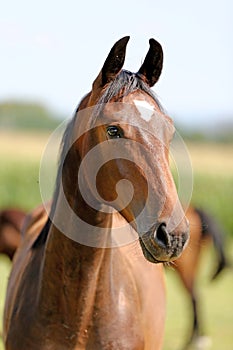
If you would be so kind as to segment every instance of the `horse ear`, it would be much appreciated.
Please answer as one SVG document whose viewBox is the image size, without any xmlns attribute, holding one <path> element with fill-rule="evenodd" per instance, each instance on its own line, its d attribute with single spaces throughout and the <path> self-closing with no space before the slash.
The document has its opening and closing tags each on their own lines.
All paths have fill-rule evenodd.
<svg viewBox="0 0 233 350">
<path fill-rule="evenodd" d="M 126 47 L 130 37 L 126 36 L 117 41 L 112 48 L 105 61 L 102 69 L 100 73 L 96 79 L 93 84 L 94 86 L 98 85 L 103 87 L 106 84 L 113 80 L 120 71 L 122 68 L 124 63 L 126 50 Z"/>
<path fill-rule="evenodd" d="M 151 87 L 157 82 L 160 76 L 162 70 L 163 62 L 163 51 L 161 46 L 155 39 L 151 39 L 149 40 L 150 46 L 149 50 L 142 65 L 137 74 L 139 74 L 144 81 Z"/>
</svg>

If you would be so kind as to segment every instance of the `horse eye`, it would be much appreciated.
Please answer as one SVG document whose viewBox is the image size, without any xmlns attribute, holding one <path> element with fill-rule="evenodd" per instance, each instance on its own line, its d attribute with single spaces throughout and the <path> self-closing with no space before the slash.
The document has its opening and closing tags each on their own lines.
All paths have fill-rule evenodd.
<svg viewBox="0 0 233 350">
<path fill-rule="evenodd" d="M 115 138 L 119 138 L 121 137 L 121 133 L 118 127 L 116 126 L 111 126 L 107 127 L 107 134 L 111 137 Z"/>
</svg>

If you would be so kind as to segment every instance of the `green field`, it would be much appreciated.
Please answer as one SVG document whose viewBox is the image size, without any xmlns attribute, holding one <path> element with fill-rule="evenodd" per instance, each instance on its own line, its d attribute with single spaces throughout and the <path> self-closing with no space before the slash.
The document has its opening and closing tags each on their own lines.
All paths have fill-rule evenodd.
<svg viewBox="0 0 233 350">
<path fill-rule="evenodd" d="M 227 252 L 233 261 L 233 217 L 232 213 L 233 203 L 233 144 L 198 144 L 194 143 L 188 145 L 193 165 L 194 177 L 194 183 L 192 203 L 207 210 L 220 221 L 225 233 Z M 0 207 L 13 206 L 28 210 L 38 205 L 41 201 L 39 187 L 39 161 L 44 147 L 48 138 L 48 134 L 36 134 L 12 132 L 5 133 L 0 132 Z M 198 281 L 202 304 L 202 316 L 205 323 L 205 330 L 212 343 L 211 350 L 233 350 L 233 298 L 232 294 L 233 288 L 233 271 L 229 269 L 221 275 L 217 281 L 210 283 L 209 279 L 214 263 L 214 252 L 210 249 L 203 253 L 200 265 L 200 275 Z M 166 273 L 167 279 L 168 305 L 166 330 L 164 350 L 181 350 L 190 323 L 187 297 L 173 270 Z M 11 263 L 4 257 L 0 257 L 0 314 L 3 310 L 5 290 Z M 0 345 L 0 350 L 4 347 Z"/>
<path fill-rule="evenodd" d="M 207 344 L 203 349 L 222 350 L 232 350 L 233 342 L 233 298 L 232 294 L 233 282 L 233 270 L 227 269 L 220 275 L 216 281 L 210 281 L 213 271 L 214 254 L 211 248 L 208 250 L 203 251 L 198 280 L 198 290 L 200 305 L 200 313 L 203 329 Z M 170 269 L 166 272 L 167 286 L 167 318 L 164 347 L 164 350 L 181 350 L 189 335 L 191 324 L 191 308 L 190 301 L 180 282 L 176 272 Z M 233 248 L 232 243 L 228 250 L 228 254 L 232 256 Z M 190 347 L 190 349 L 195 350 L 203 348 Z"/>
</svg>

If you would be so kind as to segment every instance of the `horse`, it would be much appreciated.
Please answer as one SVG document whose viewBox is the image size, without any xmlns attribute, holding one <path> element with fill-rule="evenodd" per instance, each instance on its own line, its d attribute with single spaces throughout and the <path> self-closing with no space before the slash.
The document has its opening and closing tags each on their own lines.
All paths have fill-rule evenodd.
<svg viewBox="0 0 233 350">
<path fill-rule="evenodd" d="M 163 49 L 155 39 L 150 39 L 148 52 L 138 72 L 134 73 L 122 69 L 129 37 L 127 36 L 116 42 L 110 51 L 99 74 L 92 84 L 92 89 L 81 101 L 63 136 L 56 181 L 51 208 L 48 212 L 41 208 L 37 209 L 38 215 L 32 213 L 33 221 L 28 218 L 24 227 L 23 238 L 15 256 L 7 290 L 4 315 L 4 342 L 6 350 L 65 350 L 105 350 L 109 349 L 158 350 L 162 348 L 165 318 L 165 290 L 163 264 L 178 258 L 186 246 L 189 238 L 189 225 L 178 197 L 169 165 L 169 143 L 174 133 L 174 123 L 164 112 L 151 88 L 159 80 L 163 63 Z"/>
<path fill-rule="evenodd" d="M 26 214 L 23 210 L 10 208 L 8 208 L 0 211 L 0 254 L 3 254 L 9 257 L 10 260 L 12 260 L 16 250 L 20 243 L 20 234 Z"/>
<path fill-rule="evenodd" d="M 205 210 L 190 205 L 185 215 L 190 223 L 190 238 L 186 250 L 172 265 L 175 271 L 180 278 L 182 284 L 187 291 L 190 298 L 190 303 L 192 306 L 192 328 L 188 339 L 183 348 L 184 350 L 189 348 L 190 345 L 202 339 L 204 333 L 203 326 L 203 321 L 200 322 L 198 303 L 199 305 L 199 298 L 196 286 L 197 275 L 199 270 L 200 256 L 202 249 L 208 245 L 212 240 L 216 253 L 217 260 L 216 269 L 211 280 L 215 280 L 219 275 L 229 264 L 225 255 L 223 239 L 224 235 L 219 225 Z M 0 254 L 5 254 L 12 260 L 16 250 L 20 244 L 22 224 L 27 214 L 23 211 L 18 209 L 3 209 L 0 214 Z M 33 215 L 38 222 L 38 212 L 33 211 Z M 31 224 L 35 219 L 30 215 L 28 218 Z M 43 210 L 41 210 L 41 215 L 44 216 Z"/>
<path fill-rule="evenodd" d="M 217 258 L 217 263 L 211 280 L 215 280 L 223 270 L 230 265 L 224 251 L 224 233 L 215 219 L 204 210 L 190 205 L 186 213 L 186 217 L 188 218 L 190 225 L 190 239 L 187 248 L 183 253 L 173 264 L 173 269 L 177 272 L 182 284 L 186 290 L 190 299 L 190 303 L 192 307 L 192 326 L 191 331 L 186 343 L 184 345 L 183 350 L 189 349 L 192 344 L 200 344 L 205 342 L 206 338 L 203 327 L 203 322 L 201 322 L 199 314 L 199 298 L 196 283 L 198 272 L 201 251 L 205 247 L 212 241 L 214 246 Z"/>
<path fill-rule="evenodd" d="M 180 278 L 182 285 L 184 286 L 188 293 L 192 307 L 192 328 L 188 340 L 182 349 L 187 349 L 193 343 L 202 339 L 204 333 L 203 326 L 203 321 L 200 322 L 198 303 L 199 305 L 199 298 L 196 283 L 200 260 L 200 256 L 202 249 L 208 245 L 212 240 L 216 252 L 217 262 L 216 269 L 212 277 L 213 280 L 219 276 L 219 275 L 229 264 L 225 255 L 223 239 L 224 235 L 218 223 L 204 210 L 190 205 L 185 215 L 190 223 L 190 239 L 188 243 L 186 251 L 179 257 L 173 265 L 174 270 L 175 270 Z M 24 211 L 17 209 L 5 209 L 0 212 L 0 254 L 5 254 L 12 260 L 16 250 L 19 246 L 23 221 L 25 220 L 26 214 Z M 38 219 L 38 213 L 33 213 Z M 30 222 L 32 222 L 32 217 L 30 217 Z"/>
</svg>

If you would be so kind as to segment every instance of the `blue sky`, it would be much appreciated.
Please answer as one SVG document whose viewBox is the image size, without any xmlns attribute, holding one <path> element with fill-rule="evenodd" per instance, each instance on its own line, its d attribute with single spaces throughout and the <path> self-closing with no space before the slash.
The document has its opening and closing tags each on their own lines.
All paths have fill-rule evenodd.
<svg viewBox="0 0 233 350">
<path fill-rule="evenodd" d="M 52 109 L 67 116 L 71 115 L 82 96 L 88 92 L 108 53 L 115 41 L 125 35 L 132 36 L 128 45 L 124 68 L 133 71 L 137 71 L 148 50 L 149 45 L 148 41 L 152 36 L 162 44 L 164 51 L 164 67 L 161 78 L 154 89 L 168 112 L 177 122 L 189 125 L 220 123 L 222 119 L 233 118 L 233 23 L 232 19 L 233 5 L 232 0 L 200 0 L 192 1 L 178 0 L 110 1 L 102 0 L 96 2 L 72 0 L 63 1 L 43 0 L 37 2 L 26 0 L 9 0 L 2 3 L 0 15 L 0 50 L 1 54 L 0 77 L 0 103 L 6 99 L 18 99 L 40 101 Z"/>
</svg>

